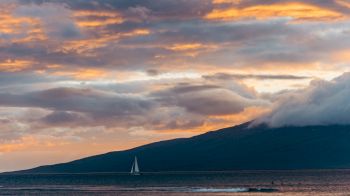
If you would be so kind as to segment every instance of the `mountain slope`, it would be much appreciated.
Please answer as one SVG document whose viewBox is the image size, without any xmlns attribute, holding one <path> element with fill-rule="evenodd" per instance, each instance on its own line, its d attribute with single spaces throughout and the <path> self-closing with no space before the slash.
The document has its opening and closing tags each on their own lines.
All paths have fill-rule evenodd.
<svg viewBox="0 0 350 196">
<path fill-rule="evenodd" d="M 165 141 L 150 144 L 124 151 L 112 152 L 105 154 L 90 157 L 66 163 L 40 167 L 28 170 L 19 171 L 25 173 L 56 173 L 67 172 L 71 173 L 90 172 L 129 172 L 135 154 L 138 157 L 141 171 L 207 171 L 273 169 L 319 169 L 350 168 L 350 126 L 320 126 L 298 127 L 270 128 L 263 125 L 251 128 L 249 128 L 249 122 L 241 125 L 207 133 L 190 138 Z"/>
</svg>

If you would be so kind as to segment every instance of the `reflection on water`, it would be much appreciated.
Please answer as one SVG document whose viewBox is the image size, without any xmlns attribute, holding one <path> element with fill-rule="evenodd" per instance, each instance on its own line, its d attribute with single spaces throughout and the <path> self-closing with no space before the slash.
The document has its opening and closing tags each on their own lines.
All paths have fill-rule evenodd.
<svg viewBox="0 0 350 196">
<path fill-rule="evenodd" d="M 246 171 L 234 172 L 183 173 L 149 173 L 139 176 L 131 176 L 124 174 L 64 174 L 0 175 L 0 195 L 65 195 L 69 196 L 82 195 L 165 195 L 169 196 L 176 195 L 308 195 L 312 194 L 321 195 L 343 195 L 350 192 L 350 170 L 329 170 L 327 171 L 260 171 L 250 172 Z"/>
</svg>

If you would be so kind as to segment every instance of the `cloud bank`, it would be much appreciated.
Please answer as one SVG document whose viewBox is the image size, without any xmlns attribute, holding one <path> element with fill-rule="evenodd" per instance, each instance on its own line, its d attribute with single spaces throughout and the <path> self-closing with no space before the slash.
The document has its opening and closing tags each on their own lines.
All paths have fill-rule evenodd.
<svg viewBox="0 0 350 196">
<path fill-rule="evenodd" d="M 344 74 L 330 81 L 320 80 L 313 80 L 307 88 L 300 90 L 285 93 L 280 96 L 271 113 L 257 120 L 257 123 L 263 122 L 273 127 L 290 126 L 326 125 L 345 124 L 350 124 L 350 104 L 349 100 L 350 92 L 350 73 L 344 73 Z"/>
</svg>

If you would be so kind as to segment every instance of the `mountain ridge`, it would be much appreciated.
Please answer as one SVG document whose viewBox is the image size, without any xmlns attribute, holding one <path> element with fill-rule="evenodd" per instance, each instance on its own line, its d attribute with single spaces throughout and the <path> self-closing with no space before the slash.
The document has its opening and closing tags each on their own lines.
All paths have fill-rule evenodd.
<svg viewBox="0 0 350 196">
<path fill-rule="evenodd" d="M 31 169 L 14 172 L 15 173 L 78 173 L 101 172 L 129 172 L 134 156 L 138 156 L 141 172 L 192 171 L 220 171 L 243 170 L 278 170 L 301 169 L 341 169 L 350 168 L 350 147 L 350 125 L 307 126 L 303 127 L 289 127 L 271 128 L 264 124 L 254 126 L 250 126 L 252 122 L 247 122 L 236 126 L 220 129 L 216 131 L 212 131 L 188 138 L 181 138 L 156 142 L 144 145 L 127 150 L 110 152 L 81 159 L 65 163 L 42 166 Z"/>
</svg>

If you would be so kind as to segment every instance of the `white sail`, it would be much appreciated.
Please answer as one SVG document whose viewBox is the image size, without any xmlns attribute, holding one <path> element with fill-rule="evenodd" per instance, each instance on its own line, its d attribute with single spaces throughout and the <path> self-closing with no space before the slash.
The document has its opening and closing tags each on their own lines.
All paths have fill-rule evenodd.
<svg viewBox="0 0 350 196">
<path fill-rule="evenodd" d="M 137 173 L 141 172 L 139 170 L 138 162 L 137 161 L 137 157 L 135 156 L 134 168 L 134 172 Z"/>
<path fill-rule="evenodd" d="M 132 174 L 130 175 L 139 175 L 140 173 L 138 164 L 137 159 L 137 158 L 135 155 L 134 161 L 132 165 L 130 173 Z"/>
<path fill-rule="evenodd" d="M 135 163 L 133 163 L 131 169 L 130 173 L 133 174 L 134 172 L 134 167 Z"/>
</svg>

